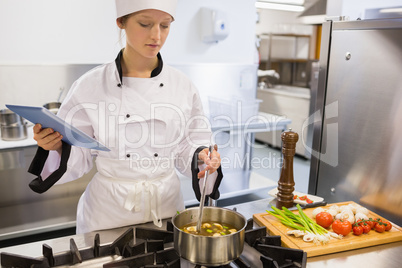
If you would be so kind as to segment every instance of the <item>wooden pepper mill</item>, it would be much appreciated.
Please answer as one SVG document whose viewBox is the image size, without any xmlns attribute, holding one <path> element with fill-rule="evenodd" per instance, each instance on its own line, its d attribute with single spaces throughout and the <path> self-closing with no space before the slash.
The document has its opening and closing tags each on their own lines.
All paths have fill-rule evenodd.
<svg viewBox="0 0 402 268">
<path fill-rule="evenodd" d="M 293 158 L 295 154 L 296 150 L 296 144 L 298 140 L 298 134 L 290 129 L 286 131 L 281 134 L 282 146 L 283 162 L 280 177 L 278 184 L 278 189 L 276 207 L 280 209 L 284 207 L 288 208 L 293 206 L 293 195 L 294 187 L 293 162 Z"/>
</svg>

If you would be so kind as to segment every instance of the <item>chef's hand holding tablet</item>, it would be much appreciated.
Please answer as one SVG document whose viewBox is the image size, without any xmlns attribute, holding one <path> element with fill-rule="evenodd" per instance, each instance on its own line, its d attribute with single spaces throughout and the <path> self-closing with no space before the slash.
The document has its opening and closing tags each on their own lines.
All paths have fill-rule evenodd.
<svg viewBox="0 0 402 268">
<path fill-rule="evenodd" d="M 39 147 L 41 147 L 46 150 L 55 150 L 61 153 L 62 143 L 61 139 L 62 140 L 63 136 L 58 132 L 50 128 L 42 128 L 41 124 L 36 124 L 33 128 L 34 135 L 33 137 L 34 139 L 37 143 Z"/>
</svg>

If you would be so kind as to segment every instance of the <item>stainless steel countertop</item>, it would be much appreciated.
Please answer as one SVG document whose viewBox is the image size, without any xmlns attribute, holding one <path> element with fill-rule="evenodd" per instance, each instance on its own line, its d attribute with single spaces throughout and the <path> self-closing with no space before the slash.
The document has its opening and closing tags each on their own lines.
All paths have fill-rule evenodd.
<svg viewBox="0 0 402 268">
<path fill-rule="evenodd" d="M 343 252 L 308 258 L 307 263 L 307 267 L 311 268 L 334 267 L 355 267 L 359 266 L 374 267 L 402 267 L 402 241 L 392 243 Z M 78 248 L 82 248 L 91 247 L 96 233 L 100 234 L 100 244 L 106 244 L 111 243 L 129 227 L 120 228 L 64 237 L 60 238 L 31 243 L 5 248 L 0 249 L 1 252 L 5 252 L 23 255 L 33 257 L 38 257 L 42 256 L 42 244 L 46 243 L 53 248 L 53 252 L 58 253 L 69 250 L 69 242 L 70 238 L 74 238 Z M 247 218 L 251 218 L 253 214 L 260 213 L 270 208 L 274 203 L 273 198 L 268 198 L 260 200 L 226 207 L 231 209 L 236 207 L 237 211 L 241 213 Z M 166 228 L 165 222 L 162 228 Z M 147 225 L 152 225 L 152 223 L 148 223 Z"/>
<path fill-rule="evenodd" d="M 258 112 L 252 120 L 246 122 L 238 123 L 232 123 L 224 121 L 223 123 L 215 123 L 212 119 L 211 124 L 211 128 L 212 132 L 223 131 L 248 133 L 265 132 L 281 130 L 285 130 L 292 122 L 292 120 L 284 116 L 267 113 L 262 112 Z"/>
</svg>

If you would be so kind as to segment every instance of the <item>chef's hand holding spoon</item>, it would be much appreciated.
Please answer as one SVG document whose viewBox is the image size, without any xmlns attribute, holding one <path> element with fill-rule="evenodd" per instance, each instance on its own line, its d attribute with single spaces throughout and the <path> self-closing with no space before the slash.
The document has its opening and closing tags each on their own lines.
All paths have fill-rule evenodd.
<svg viewBox="0 0 402 268">
<path fill-rule="evenodd" d="M 42 124 L 36 124 L 33 128 L 34 135 L 33 137 L 36 142 L 37 142 L 38 146 L 44 149 L 45 150 L 55 150 L 59 152 L 59 154 L 61 154 L 62 146 L 62 135 L 58 132 L 57 132 L 50 128 L 47 128 L 43 129 L 41 125 Z"/>
<path fill-rule="evenodd" d="M 210 159 L 208 156 L 209 150 L 208 148 L 203 149 L 198 155 L 198 159 L 207 165 L 206 168 L 198 173 L 198 177 L 199 179 L 204 177 L 206 170 L 209 170 L 209 174 L 211 174 L 217 170 L 220 166 L 221 164 L 221 160 L 220 155 L 217 150 L 218 149 L 216 144 L 215 144 L 210 155 Z"/>
</svg>

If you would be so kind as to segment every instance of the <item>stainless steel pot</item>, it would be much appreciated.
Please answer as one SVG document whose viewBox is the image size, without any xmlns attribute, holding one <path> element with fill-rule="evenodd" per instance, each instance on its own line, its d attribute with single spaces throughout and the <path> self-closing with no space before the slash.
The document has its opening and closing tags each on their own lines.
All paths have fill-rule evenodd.
<svg viewBox="0 0 402 268">
<path fill-rule="evenodd" d="M 51 111 L 52 113 L 57 114 L 58 111 L 61 105 L 61 103 L 59 102 L 49 102 L 51 103 L 47 103 L 43 105 L 43 107 Z"/>
<path fill-rule="evenodd" d="M 8 141 L 13 141 L 25 139 L 27 138 L 27 128 L 23 118 L 17 114 L 8 109 L 3 109 L 1 110 L 0 111 L 0 117 L 1 135 L 1 139 Z"/>
<path fill-rule="evenodd" d="M 10 126 L 17 125 L 22 123 L 22 118 L 17 114 L 8 109 L 4 109 L 0 110 L 0 124 L 6 126 Z"/>
<path fill-rule="evenodd" d="M 238 231 L 235 233 L 229 235 L 214 237 L 201 236 L 187 233 L 179 229 L 189 223 L 195 222 L 195 226 L 198 219 L 198 213 L 199 207 L 187 209 L 172 218 L 172 222 L 174 227 L 174 247 L 181 257 L 195 264 L 210 266 L 215 266 L 224 265 L 229 263 L 240 256 L 243 250 L 245 233 L 245 228 L 247 224 L 247 221 L 244 216 L 232 210 L 216 207 L 204 207 L 203 216 L 203 221 L 216 221 L 233 225 Z"/>
<path fill-rule="evenodd" d="M 7 141 L 13 141 L 22 140 L 27 138 L 27 129 L 25 125 L 7 126 L 2 125 L 1 128 L 1 139 Z"/>
</svg>

